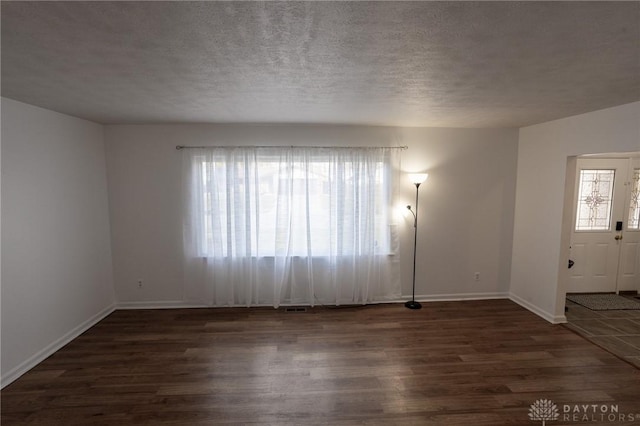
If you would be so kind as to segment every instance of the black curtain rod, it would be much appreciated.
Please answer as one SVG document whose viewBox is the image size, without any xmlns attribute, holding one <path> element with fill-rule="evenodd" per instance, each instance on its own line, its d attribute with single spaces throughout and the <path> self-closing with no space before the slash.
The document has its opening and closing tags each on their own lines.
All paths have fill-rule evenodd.
<svg viewBox="0 0 640 426">
<path fill-rule="evenodd" d="M 352 149 L 356 148 L 373 149 L 394 149 L 407 150 L 409 146 L 393 146 L 371 147 L 338 146 L 288 146 L 290 145 L 284 146 L 191 146 L 177 145 L 175 150 L 190 149 L 196 149 L 219 148 L 297 148 L 328 149 Z"/>
</svg>

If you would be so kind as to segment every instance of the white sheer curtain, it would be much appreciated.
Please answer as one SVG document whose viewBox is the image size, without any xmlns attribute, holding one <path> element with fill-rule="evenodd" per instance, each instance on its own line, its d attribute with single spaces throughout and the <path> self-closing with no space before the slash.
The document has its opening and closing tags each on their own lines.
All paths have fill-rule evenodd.
<svg viewBox="0 0 640 426">
<path fill-rule="evenodd" d="M 370 148 L 226 147 L 222 148 L 183 149 L 185 208 L 184 218 L 185 296 L 188 301 L 215 306 L 238 306 L 296 304 L 358 304 L 395 299 L 400 296 L 399 256 L 397 232 L 393 212 L 399 164 L 399 150 L 390 148 Z"/>
</svg>

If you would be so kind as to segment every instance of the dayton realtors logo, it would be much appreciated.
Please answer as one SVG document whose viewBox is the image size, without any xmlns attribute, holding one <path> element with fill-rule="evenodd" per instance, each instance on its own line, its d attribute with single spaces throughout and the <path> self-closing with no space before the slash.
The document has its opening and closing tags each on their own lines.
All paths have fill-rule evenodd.
<svg viewBox="0 0 640 426">
<path fill-rule="evenodd" d="M 547 421 L 554 421 L 559 420 L 565 422 L 574 422 L 582 424 L 593 422 L 601 422 L 613 423 L 620 422 L 631 422 L 640 421 L 640 413 L 620 413 L 619 408 L 617 404 L 563 404 L 560 411 L 557 405 L 550 400 L 544 399 L 540 399 L 530 406 L 529 413 L 530 420 L 535 421 L 541 421 L 543 426 L 545 426 Z"/>
<path fill-rule="evenodd" d="M 529 418 L 534 421 L 542 421 L 542 425 L 545 426 L 547 421 L 557 420 L 559 416 L 558 408 L 552 401 L 544 399 L 540 399 L 530 406 L 529 413 Z"/>
</svg>

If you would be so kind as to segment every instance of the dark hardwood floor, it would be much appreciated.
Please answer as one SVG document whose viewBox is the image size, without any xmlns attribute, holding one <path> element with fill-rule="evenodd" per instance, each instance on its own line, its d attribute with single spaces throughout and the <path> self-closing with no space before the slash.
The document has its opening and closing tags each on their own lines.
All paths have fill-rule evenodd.
<svg viewBox="0 0 640 426">
<path fill-rule="evenodd" d="M 303 313 L 270 309 L 208 309 L 117 311 L 1 391 L 1 425 L 216 425 L 220 424 L 281 425 L 539 425 L 543 422 L 529 420 L 529 407 L 539 399 L 548 399 L 557 405 L 561 417 L 548 425 L 585 424 L 640 424 L 640 370 L 563 327 L 550 324 L 508 300 L 425 303 L 421 311 L 406 310 L 402 304 L 341 308 L 315 308 Z M 578 421 L 563 419 L 563 406 L 577 404 L 616 405 L 625 421 Z M 639 416 L 631 422 L 628 415 Z"/>
</svg>

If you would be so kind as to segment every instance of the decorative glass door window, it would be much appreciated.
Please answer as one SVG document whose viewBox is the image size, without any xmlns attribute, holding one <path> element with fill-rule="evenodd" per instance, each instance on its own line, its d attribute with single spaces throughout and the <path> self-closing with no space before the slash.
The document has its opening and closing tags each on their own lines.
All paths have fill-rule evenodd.
<svg viewBox="0 0 640 426">
<path fill-rule="evenodd" d="M 586 169 L 580 171 L 579 180 L 578 200 L 575 231 L 601 231 L 610 229 L 615 170 L 590 170 Z"/>
<path fill-rule="evenodd" d="M 628 229 L 640 229 L 640 169 L 635 169 L 633 175 L 631 182 L 631 191 L 629 213 L 628 225 Z"/>
</svg>

